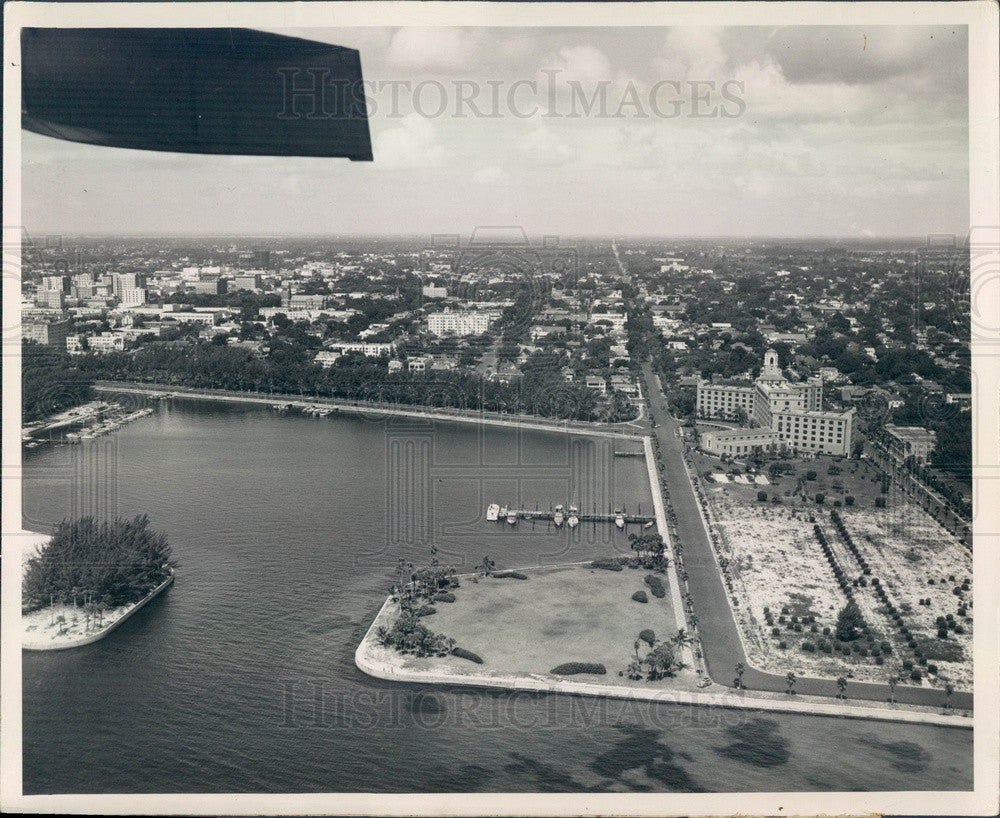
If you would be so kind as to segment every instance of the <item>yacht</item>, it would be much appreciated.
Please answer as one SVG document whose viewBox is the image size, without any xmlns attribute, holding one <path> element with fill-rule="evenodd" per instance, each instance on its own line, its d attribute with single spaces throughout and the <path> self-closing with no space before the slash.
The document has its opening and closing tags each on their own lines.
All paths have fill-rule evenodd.
<svg viewBox="0 0 1000 818">
<path fill-rule="evenodd" d="M 556 526 L 561 526 L 564 521 L 563 505 L 560 504 L 555 506 L 554 515 L 554 522 Z"/>
<path fill-rule="evenodd" d="M 516 525 L 518 519 L 516 514 L 514 510 L 510 510 L 506 516 L 506 519 L 509 525 Z"/>
<path fill-rule="evenodd" d="M 625 525 L 625 519 L 624 514 L 622 510 L 615 508 L 615 523 L 616 527 L 620 529 L 624 529 Z"/>
<path fill-rule="evenodd" d="M 579 521 L 578 515 L 578 510 L 576 506 L 570 504 L 568 511 L 569 512 L 568 516 L 567 523 L 570 528 L 574 528 L 578 525 Z"/>
<path fill-rule="evenodd" d="M 486 514 L 486 521 L 496 522 L 499 518 L 500 506 L 495 503 L 489 505 Z"/>
</svg>

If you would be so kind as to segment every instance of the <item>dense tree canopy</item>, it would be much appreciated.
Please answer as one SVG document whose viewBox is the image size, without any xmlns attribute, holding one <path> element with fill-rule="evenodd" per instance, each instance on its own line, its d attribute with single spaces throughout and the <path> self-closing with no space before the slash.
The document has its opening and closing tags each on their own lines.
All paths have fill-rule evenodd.
<svg viewBox="0 0 1000 818">
<path fill-rule="evenodd" d="M 73 359 L 64 349 L 36 344 L 32 342 L 23 342 L 22 347 L 22 402 L 23 420 L 29 423 L 89 400 L 91 391 L 91 381 L 77 367 Z"/>
<path fill-rule="evenodd" d="M 148 517 L 142 515 L 130 520 L 118 518 L 111 522 L 98 522 L 92 517 L 62 522 L 57 526 L 49 543 L 29 560 L 22 587 L 23 605 L 30 608 L 48 604 L 51 598 L 61 601 L 68 601 L 79 596 L 87 596 L 110 608 L 138 601 L 167 578 L 172 570 L 171 550 L 166 537 L 150 529 Z"/>
</svg>

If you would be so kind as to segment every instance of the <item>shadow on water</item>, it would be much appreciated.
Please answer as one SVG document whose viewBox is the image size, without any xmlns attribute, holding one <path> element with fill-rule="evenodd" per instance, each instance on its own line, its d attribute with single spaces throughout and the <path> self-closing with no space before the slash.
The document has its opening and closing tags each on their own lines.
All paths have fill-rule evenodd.
<svg viewBox="0 0 1000 818">
<path fill-rule="evenodd" d="M 862 744 L 882 753 L 887 759 L 891 766 L 902 772 L 911 773 L 921 772 L 927 769 L 931 760 L 930 754 L 922 747 L 914 742 L 904 741 L 887 742 L 881 740 L 873 734 L 867 734 L 860 739 Z"/>
<path fill-rule="evenodd" d="M 671 790 L 687 792 L 706 792 L 681 766 L 673 762 L 675 753 L 669 746 L 658 740 L 658 731 L 630 725 L 617 727 L 627 735 L 605 752 L 595 758 L 590 765 L 591 769 L 602 777 L 619 781 L 628 771 L 641 770 L 649 777 Z M 690 760 L 689 754 L 682 755 Z"/>
<path fill-rule="evenodd" d="M 787 763 L 791 755 L 788 746 L 788 741 L 781 735 L 778 722 L 768 719 L 755 718 L 744 724 L 729 727 L 725 730 L 732 743 L 715 749 L 716 753 L 731 759 L 759 767 L 775 767 Z"/>
</svg>

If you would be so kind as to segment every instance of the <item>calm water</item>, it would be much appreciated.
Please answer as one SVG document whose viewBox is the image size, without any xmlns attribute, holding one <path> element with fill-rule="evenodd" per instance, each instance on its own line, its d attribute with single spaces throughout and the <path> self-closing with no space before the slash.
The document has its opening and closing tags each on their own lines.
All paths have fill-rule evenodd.
<svg viewBox="0 0 1000 818">
<path fill-rule="evenodd" d="M 398 558 L 424 564 L 435 541 L 442 561 L 466 570 L 488 554 L 501 568 L 559 562 L 628 550 L 624 534 L 583 525 L 573 534 L 523 522 L 515 529 L 481 520 L 491 500 L 530 508 L 571 501 L 590 511 L 623 503 L 632 511 L 651 507 L 643 459 L 614 457 L 610 443 L 555 434 L 357 418 L 313 418 L 254 407 L 175 401 L 108 438 L 26 454 L 24 525 L 41 529 L 68 515 L 149 513 L 155 528 L 167 532 L 181 568 L 170 591 L 104 641 L 72 651 L 24 654 L 24 792 L 615 791 L 728 791 L 968 789 L 971 782 L 972 731 L 537 695 L 432 688 L 375 681 L 356 670 L 352 654 L 383 598 Z"/>
</svg>

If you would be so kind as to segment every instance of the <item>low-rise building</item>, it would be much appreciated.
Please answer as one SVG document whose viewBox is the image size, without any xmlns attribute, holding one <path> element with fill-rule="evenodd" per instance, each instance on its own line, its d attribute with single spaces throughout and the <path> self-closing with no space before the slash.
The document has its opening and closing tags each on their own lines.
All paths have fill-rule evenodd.
<svg viewBox="0 0 1000 818">
<path fill-rule="evenodd" d="M 888 434 L 888 450 L 890 454 L 897 462 L 902 463 L 912 455 L 918 462 L 926 462 L 934 448 L 936 441 L 936 432 L 921 427 L 907 426 L 896 426 L 892 424 L 887 424 L 884 429 Z"/>
</svg>

